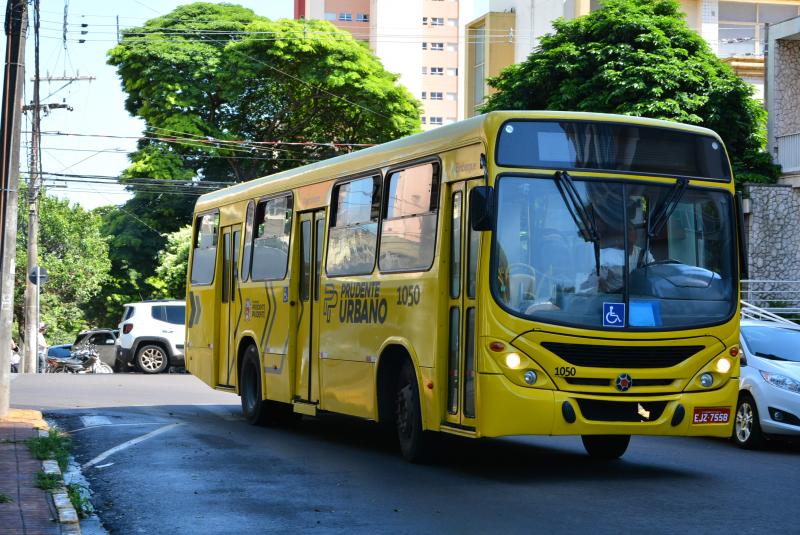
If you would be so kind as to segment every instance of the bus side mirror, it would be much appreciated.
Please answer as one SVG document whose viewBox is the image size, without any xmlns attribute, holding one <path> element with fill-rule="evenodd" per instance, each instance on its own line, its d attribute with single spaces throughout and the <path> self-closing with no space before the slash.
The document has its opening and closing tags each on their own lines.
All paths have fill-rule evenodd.
<svg viewBox="0 0 800 535">
<path fill-rule="evenodd" d="M 469 200 L 469 213 L 471 228 L 476 231 L 485 231 L 492 230 L 494 217 L 494 199 L 493 188 L 490 186 L 476 186 L 470 191 Z"/>
</svg>

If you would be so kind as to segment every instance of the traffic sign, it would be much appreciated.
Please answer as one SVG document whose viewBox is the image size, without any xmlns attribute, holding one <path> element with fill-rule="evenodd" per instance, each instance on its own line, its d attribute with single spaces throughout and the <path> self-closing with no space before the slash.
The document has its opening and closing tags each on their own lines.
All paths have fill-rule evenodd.
<svg viewBox="0 0 800 535">
<path fill-rule="evenodd" d="M 36 285 L 40 284 L 44 284 L 48 281 L 49 277 L 47 270 L 43 267 L 37 266 L 31 270 L 29 274 L 29 278 L 30 282 Z M 37 278 L 37 269 L 38 271 L 38 281 Z"/>
</svg>

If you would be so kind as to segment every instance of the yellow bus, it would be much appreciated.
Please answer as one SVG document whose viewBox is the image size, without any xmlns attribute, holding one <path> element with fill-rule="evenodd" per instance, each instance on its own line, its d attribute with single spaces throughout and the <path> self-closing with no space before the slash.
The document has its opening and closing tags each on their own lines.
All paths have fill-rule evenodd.
<svg viewBox="0 0 800 535">
<path fill-rule="evenodd" d="M 335 412 L 394 426 L 403 456 L 413 461 L 424 458 L 435 431 L 474 438 L 516 435 L 580 435 L 590 456 L 615 459 L 624 453 L 632 435 L 730 436 L 738 386 L 739 277 L 743 268 L 738 213 L 731 168 L 721 139 L 711 130 L 669 122 L 615 115 L 555 112 L 496 112 L 204 195 L 197 200 L 187 291 L 186 363 L 189 371 L 214 388 L 240 394 L 244 416 L 253 424 L 286 422 L 296 415 Z"/>
</svg>

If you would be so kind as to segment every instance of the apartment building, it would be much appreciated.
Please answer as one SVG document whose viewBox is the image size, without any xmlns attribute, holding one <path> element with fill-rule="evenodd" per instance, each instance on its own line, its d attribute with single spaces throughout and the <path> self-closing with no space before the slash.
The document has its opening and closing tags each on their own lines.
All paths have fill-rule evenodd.
<svg viewBox="0 0 800 535">
<path fill-rule="evenodd" d="M 459 54 L 460 2 L 456 0 L 295 0 L 295 18 L 328 20 L 336 26 L 352 33 L 355 38 L 367 42 L 387 70 L 400 75 L 400 80 L 423 105 L 421 119 L 423 131 L 454 122 L 459 119 Z"/>
<path fill-rule="evenodd" d="M 552 31 L 552 21 L 560 17 L 571 19 L 601 8 L 601 0 L 489 0 L 489 12 L 466 24 L 466 43 L 465 52 L 463 117 L 471 117 L 487 95 L 493 91 L 486 82 L 486 77 L 497 76 L 506 66 L 524 61 L 545 34 Z M 800 15 L 800 0 L 680 0 L 688 24 L 703 37 L 718 56 L 730 65 L 738 75 L 755 86 L 756 98 L 764 99 L 764 60 L 767 26 Z"/>
</svg>

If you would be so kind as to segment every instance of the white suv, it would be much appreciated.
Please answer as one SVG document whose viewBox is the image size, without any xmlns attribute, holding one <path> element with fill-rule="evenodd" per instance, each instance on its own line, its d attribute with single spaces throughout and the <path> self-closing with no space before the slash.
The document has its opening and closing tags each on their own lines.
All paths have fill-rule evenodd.
<svg viewBox="0 0 800 535">
<path fill-rule="evenodd" d="M 150 374 L 163 372 L 170 366 L 184 366 L 185 314 L 185 301 L 147 301 L 143 302 L 126 304 L 120 325 L 116 351 L 117 361 L 123 369 L 132 365 L 142 372 Z"/>
</svg>

